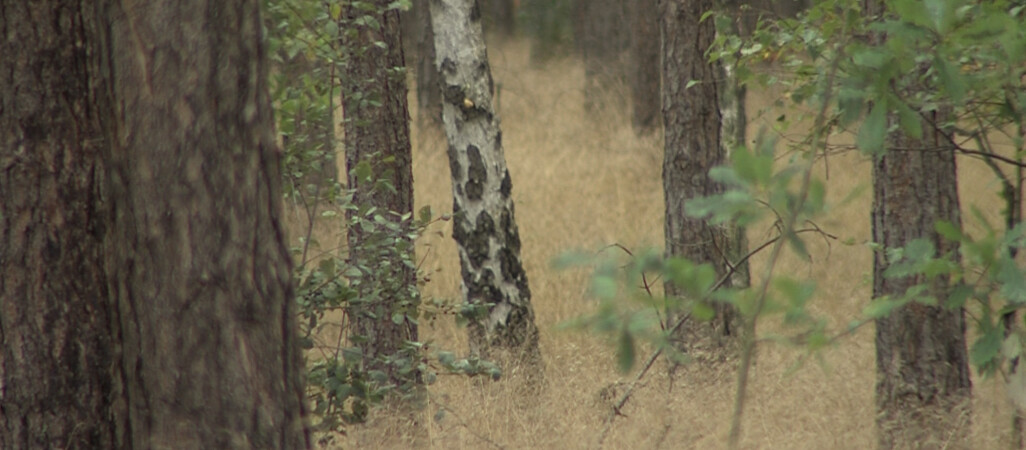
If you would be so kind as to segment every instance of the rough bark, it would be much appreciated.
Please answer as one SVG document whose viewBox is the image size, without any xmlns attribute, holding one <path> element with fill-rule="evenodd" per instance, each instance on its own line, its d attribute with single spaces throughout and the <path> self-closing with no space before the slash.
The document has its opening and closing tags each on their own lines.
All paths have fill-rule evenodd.
<svg viewBox="0 0 1026 450">
<path fill-rule="evenodd" d="M 499 120 L 492 106 L 491 75 L 481 30 L 480 15 L 472 0 L 431 0 L 431 14 L 436 36 L 437 63 L 443 79 L 443 113 L 454 192 L 453 219 L 453 236 L 459 247 L 462 278 L 461 289 L 467 303 L 480 306 L 486 311 L 471 318 L 470 331 L 471 352 L 491 358 L 508 354 L 534 364 L 539 363 L 538 330 L 535 324 L 527 277 L 520 258 L 521 243 L 515 218 L 511 179 L 504 158 Z"/>
<path fill-rule="evenodd" d="M 402 216 L 411 217 L 413 208 L 413 180 L 406 79 L 402 69 L 405 65 L 400 35 L 399 11 L 387 9 L 390 0 L 375 0 L 372 12 L 346 5 L 342 8 L 344 36 L 343 47 L 348 53 L 347 71 L 342 78 L 346 157 L 349 187 L 355 191 L 353 202 L 361 210 L 348 212 L 351 218 L 375 206 L 385 219 L 403 227 L 410 225 Z M 360 293 L 359 299 L 351 305 L 352 334 L 366 339 L 361 341 L 366 369 L 385 370 L 393 384 L 402 385 L 411 381 L 400 376 L 396 366 L 385 361 L 390 358 L 412 356 L 402 354 L 404 341 L 418 341 L 416 274 L 413 264 L 413 244 L 405 234 L 389 237 L 393 242 L 389 245 L 376 244 L 384 230 L 370 231 L 361 225 L 348 229 L 351 265 L 373 269 L 350 282 Z M 361 178 L 354 169 L 361 163 L 369 164 L 372 170 L 370 178 Z M 356 19 L 370 14 L 380 26 L 376 27 L 357 24 Z M 380 187 L 381 182 L 389 184 L 393 189 Z M 347 32 L 355 27 L 355 33 Z"/>
<path fill-rule="evenodd" d="M 683 257 L 698 263 L 711 263 L 720 275 L 725 274 L 740 244 L 732 227 L 710 224 L 707 220 L 690 217 L 684 213 L 686 203 L 692 198 L 710 196 L 723 192 L 724 187 L 709 177 L 708 170 L 725 162 L 720 105 L 723 86 L 719 64 L 708 62 L 703 55 L 716 36 L 712 21 L 699 22 L 700 16 L 714 6 L 712 0 L 667 0 L 662 3 L 662 72 L 664 81 L 662 95 L 665 148 L 663 175 L 666 209 L 665 227 L 666 253 L 668 257 Z M 718 359 L 730 354 L 721 351 L 735 343 L 739 330 L 739 319 L 735 309 L 723 303 L 714 303 L 715 316 L 710 322 L 688 321 L 678 337 L 680 347 L 698 358 Z M 668 282 L 665 287 L 668 296 L 678 296 L 681 292 Z M 746 274 L 741 274 L 733 283 L 745 283 Z M 690 80 L 698 82 L 689 88 L 685 86 Z"/>
<path fill-rule="evenodd" d="M 117 369 L 130 425 L 125 435 L 131 447 L 226 448 L 252 447 L 301 448 L 309 446 L 301 422 L 301 356 L 296 345 L 291 263 L 281 225 L 281 176 L 267 85 L 267 58 L 261 37 L 258 0 L 157 0 L 139 4 L 113 4 L 103 12 L 110 20 L 111 96 L 115 99 L 107 159 L 111 163 L 110 199 L 115 212 L 112 248 L 107 263 L 122 333 L 122 360 Z"/>
<path fill-rule="evenodd" d="M 636 133 L 641 134 L 651 133 L 658 129 L 661 118 L 659 43 L 660 39 L 658 4 L 657 0 L 638 0 L 629 7 L 631 26 L 628 77 L 631 90 L 632 108 L 632 125 Z"/>
<path fill-rule="evenodd" d="M 915 449 L 968 448 L 971 385 L 966 345 L 964 311 L 911 303 L 876 321 L 876 348 L 877 380 L 876 389 L 878 446 L 882 449 Z M 935 230 L 936 221 L 946 221 L 961 226 L 955 150 L 933 126 L 945 122 L 942 112 L 927 112 L 923 124 L 924 138 L 916 140 L 898 131 L 888 137 L 888 151 L 873 162 L 872 240 L 883 247 L 874 254 L 873 283 L 873 298 L 903 295 L 909 287 L 926 282 L 925 277 L 886 278 L 883 273 L 889 268 L 886 250 L 906 246 L 915 239 L 928 239 L 940 254 L 957 254 L 957 244 L 944 240 Z M 931 281 L 929 292 L 942 306 L 949 291 L 950 280 L 944 276 Z M 881 17 L 885 12 L 885 3 L 877 0 L 864 0 L 863 11 L 870 19 Z M 869 37 L 878 44 L 886 37 L 878 34 Z M 911 92 L 926 87 L 913 84 L 905 89 Z"/>
<path fill-rule="evenodd" d="M 877 381 L 877 420 L 880 448 L 966 448 L 969 423 L 969 403 L 971 392 L 965 336 L 965 321 L 963 311 L 912 303 L 876 321 Z M 940 254 L 955 252 L 955 244 L 944 240 L 934 229 L 934 224 L 941 220 L 960 224 L 954 149 L 937 135 L 918 141 L 899 134 L 890 139 L 891 150 L 875 162 L 873 170 L 874 198 L 872 213 L 873 239 L 884 248 L 874 256 L 873 297 L 901 296 L 909 287 L 927 281 L 921 277 L 890 279 L 883 275 L 889 266 L 885 253 L 886 249 L 903 247 L 915 239 L 925 238 L 932 242 Z M 949 278 L 941 277 L 931 284 L 931 293 L 943 304 L 948 291 Z"/>
<path fill-rule="evenodd" d="M 3 345 L 0 443 L 9 448 L 309 448 L 309 440 L 302 419 L 301 359 L 295 337 L 290 261 L 280 227 L 280 172 L 274 140 L 257 1 L 164 1 L 131 4 L 107 1 L 88 5 L 59 2 L 5 2 L 0 5 L 0 24 L 26 38 L 21 51 L 3 44 L 2 73 L 27 82 L 8 84 L 19 93 L 5 98 L 0 117 L 4 238 L 3 257 Z M 17 189 L 30 194 L 25 200 L 6 201 Z M 7 276 L 17 259 L 28 269 Z M 9 318 L 36 322 L 8 327 Z"/>
<path fill-rule="evenodd" d="M 111 314 L 101 248 L 110 212 L 104 198 L 103 177 L 106 169 L 100 155 L 104 141 L 99 108 L 94 102 L 102 93 L 89 80 L 89 52 L 75 43 L 85 40 L 94 24 L 75 7 L 59 1 L 19 2 L 7 1 L 0 8 L 0 90 L 0 347 L 0 449 L 50 448 L 114 448 L 120 441 L 112 418 L 116 391 L 109 370 L 116 357 L 114 346 L 116 317 Z"/>
</svg>

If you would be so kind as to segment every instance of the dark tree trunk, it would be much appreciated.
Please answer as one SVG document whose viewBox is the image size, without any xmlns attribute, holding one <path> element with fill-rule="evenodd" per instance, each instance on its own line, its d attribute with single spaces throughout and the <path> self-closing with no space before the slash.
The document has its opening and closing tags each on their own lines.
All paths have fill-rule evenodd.
<svg viewBox="0 0 1026 450">
<path fill-rule="evenodd" d="M 483 310 L 471 316 L 470 333 L 471 352 L 491 358 L 508 355 L 533 365 L 532 372 L 540 371 L 539 333 L 535 324 L 527 278 L 520 257 L 520 237 L 515 219 L 511 180 L 504 158 L 499 120 L 492 106 L 491 77 L 479 17 L 471 14 L 473 0 L 438 0 L 431 2 L 431 13 L 436 35 L 437 59 L 444 85 L 444 125 L 449 144 L 448 152 L 454 188 L 453 236 L 459 246 L 463 295 L 467 303 L 478 306 Z"/>
<path fill-rule="evenodd" d="M 95 103 L 106 100 L 101 88 L 90 82 L 90 62 L 87 48 L 75 44 L 86 39 L 96 27 L 95 19 L 59 1 L 5 1 L 0 7 L 0 83 L 0 346 L 0 449 L 52 448 L 115 448 L 120 444 L 119 425 L 113 420 L 117 391 L 109 370 L 117 358 L 115 347 L 117 318 L 111 309 L 103 260 L 103 242 L 111 212 L 104 198 L 103 123 L 104 107 Z"/>
<path fill-rule="evenodd" d="M 698 263 L 711 263 L 722 276 L 740 251 L 737 233 L 731 226 L 716 225 L 685 215 L 685 205 L 692 198 L 710 196 L 723 192 L 723 186 L 713 181 L 708 174 L 710 169 L 726 162 L 721 127 L 721 69 L 718 64 L 708 62 L 704 55 L 716 36 L 712 21 L 699 21 L 702 14 L 714 6 L 712 0 L 667 0 L 662 2 L 662 72 L 664 81 L 662 95 L 665 148 L 663 175 L 666 204 L 665 233 L 667 257 L 683 257 Z M 714 303 L 715 317 L 709 322 L 689 321 L 676 338 L 681 339 L 679 346 L 697 357 L 719 359 L 724 355 L 723 349 L 734 344 L 739 332 L 739 319 L 735 309 L 723 303 Z M 673 284 L 666 283 L 667 296 L 677 296 L 680 292 Z M 746 271 L 732 281 L 736 284 L 746 284 Z M 686 87 L 688 80 L 697 81 L 691 88 Z"/>
<path fill-rule="evenodd" d="M 388 9 L 389 0 L 375 0 L 372 12 L 347 5 L 343 7 L 343 29 L 356 29 L 356 33 L 342 32 L 354 38 L 343 40 L 343 47 L 348 53 L 348 70 L 342 77 L 342 91 L 345 122 L 345 141 L 349 188 L 355 191 L 353 202 L 360 210 L 349 212 L 351 218 L 375 207 L 384 219 L 408 231 L 410 215 L 413 209 L 413 181 L 406 80 L 401 68 L 405 67 L 398 11 Z M 379 228 L 371 230 L 363 225 L 349 228 L 350 259 L 355 266 L 369 268 L 361 276 L 349 281 L 360 293 L 360 300 L 351 305 L 352 335 L 364 338 L 361 342 L 366 369 L 385 370 L 393 384 L 403 385 L 414 380 L 403 377 L 395 364 L 388 364 L 386 359 L 404 356 L 408 360 L 415 355 L 402 353 L 404 341 L 418 341 L 416 275 L 413 265 L 413 245 L 406 232 L 394 232 Z M 380 26 L 372 27 L 355 23 L 356 18 L 371 14 Z M 369 164 L 370 177 L 362 177 L 356 169 L 359 164 Z M 389 246 L 378 243 L 383 233 L 388 234 Z M 383 188 L 380 183 L 387 183 L 391 188 Z"/>
<path fill-rule="evenodd" d="M 964 311 L 913 303 L 894 311 L 891 315 L 876 321 L 876 342 L 878 379 L 876 389 L 880 448 L 965 448 L 969 424 L 969 404 L 971 392 L 965 336 Z M 886 250 L 905 246 L 915 239 L 925 238 L 932 242 L 940 254 L 956 252 L 956 244 L 944 240 L 934 229 L 934 224 L 941 220 L 960 225 L 954 148 L 936 134 L 920 141 L 896 134 L 889 142 L 893 149 L 874 163 L 873 240 L 884 247 L 874 255 L 873 297 L 900 296 L 910 287 L 926 281 L 921 277 L 890 279 L 883 275 L 889 266 Z M 931 293 L 943 304 L 949 288 L 949 278 L 942 277 L 931 284 Z"/>
<path fill-rule="evenodd" d="M 84 7 L 53 2 L 5 2 L 0 9 L 0 24 L 24 38 L 16 46 L 2 45 L 1 72 L 17 79 L 1 88 L 17 87 L 19 95 L 4 95 L 0 123 L 4 244 L 0 251 L 3 360 L 0 443 L 5 448 L 64 447 L 83 448 L 309 448 L 302 416 L 301 356 L 296 346 L 290 262 L 280 225 L 280 157 L 274 143 L 258 1 L 165 1 L 129 8 L 112 1 Z"/>
<path fill-rule="evenodd" d="M 631 23 L 630 50 L 628 72 L 631 91 L 632 107 L 632 125 L 637 134 L 648 134 L 654 132 L 660 124 L 660 61 L 659 57 L 660 41 L 658 4 L 657 0 L 638 0 L 629 7 Z"/>
<path fill-rule="evenodd" d="M 882 449 L 917 449 L 968 448 L 971 385 L 966 345 L 964 311 L 911 303 L 876 321 L 876 342 L 877 382 L 876 388 L 878 445 Z M 872 240 L 883 247 L 874 254 L 873 298 L 903 295 L 909 287 L 926 282 L 924 277 L 887 278 L 883 275 L 888 268 L 887 250 L 906 246 L 915 239 L 928 239 L 940 254 L 957 254 L 957 244 L 945 240 L 934 229 L 939 220 L 961 226 L 955 153 L 954 147 L 938 132 L 928 131 L 946 122 L 943 112 L 927 112 L 923 123 L 924 137 L 919 141 L 897 131 L 888 138 L 888 151 L 873 163 Z M 944 275 L 930 282 L 930 293 L 942 306 L 949 291 L 950 279 Z M 885 11 L 885 3 L 877 0 L 864 0 L 864 14 L 871 19 L 880 17 Z M 885 36 L 875 35 L 870 38 L 878 45 Z M 906 89 L 926 89 L 920 86 Z"/>
<path fill-rule="evenodd" d="M 626 81 L 627 55 L 631 45 L 631 27 L 629 10 L 624 0 L 577 0 L 575 4 L 580 21 L 575 24 L 578 42 L 577 47 L 584 63 L 586 82 L 586 107 L 591 108 L 599 106 L 593 102 L 599 92 Z"/>
<path fill-rule="evenodd" d="M 409 13 L 414 23 L 411 27 L 416 48 L 415 58 L 416 62 L 415 69 L 418 106 L 417 118 L 420 123 L 440 127 L 442 122 L 442 109 L 440 76 L 434 62 L 435 58 L 434 35 L 432 27 L 428 2 L 431 0 L 415 0 L 413 7 Z"/>
<path fill-rule="evenodd" d="M 484 8 L 486 32 L 505 38 L 512 37 L 515 31 L 516 17 L 516 6 L 514 0 L 479 0 Z"/>
</svg>

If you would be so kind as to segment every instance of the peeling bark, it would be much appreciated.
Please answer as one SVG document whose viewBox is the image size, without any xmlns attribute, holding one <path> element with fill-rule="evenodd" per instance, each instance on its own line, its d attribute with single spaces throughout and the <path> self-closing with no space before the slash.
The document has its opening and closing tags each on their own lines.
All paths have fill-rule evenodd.
<svg viewBox="0 0 1026 450">
<path fill-rule="evenodd" d="M 443 81 L 443 114 L 454 193 L 453 218 L 453 236 L 459 247 L 462 278 L 461 287 L 466 303 L 482 306 L 487 312 L 471 318 L 470 343 L 472 353 L 492 357 L 508 354 L 533 364 L 539 364 L 538 330 L 535 324 L 527 278 L 520 257 L 521 244 L 515 219 L 511 180 L 504 158 L 499 120 L 492 106 L 492 81 L 480 24 L 481 15 L 474 0 L 430 0 L 439 72 Z"/>
</svg>

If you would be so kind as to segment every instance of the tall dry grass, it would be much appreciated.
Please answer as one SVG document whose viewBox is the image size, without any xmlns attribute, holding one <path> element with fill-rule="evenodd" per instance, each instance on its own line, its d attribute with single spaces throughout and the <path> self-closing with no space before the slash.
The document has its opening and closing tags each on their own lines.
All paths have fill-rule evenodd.
<svg viewBox="0 0 1026 450">
<path fill-rule="evenodd" d="M 575 249 L 594 250 L 615 242 L 634 249 L 663 246 L 662 143 L 658 137 L 637 138 L 631 130 L 623 92 L 589 93 L 607 103 L 607 110 L 591 115 L 583 109 L 583 69 L 576 60 L 557 60 L 539 67 L 530 64 L 525 43 L 509 41 L 489 48 L 493 73 L 500 92 L 500 112 L 506 156 L 512 176 L 525 265 L 529 279 L 545 363 L 546 385 L 540 394 L 519 390 L 515 369 L 497 384 L 447 375 L 429 389 L 431 401 L 422 421 L 428 426 L 426 435 L 408 436 L 401 425 L 379 415 L 367 425 L 354 427 L 335 443 L 345 448 L 408 448 L 413 446 L 440 449 L 526 448 L 594 448 L 615 394 L 631 376 L 618 373 L 609 343 L 591 335 L 556 330 L 557 324 L 587 312 L 594 306 L 587 293 L 587 274 L 580 271 L 555 271 L 549 264 L 562 252 Z M 875 372 L 873 330 L 869 325 L 822 354 L 820 362 L 789 372 L 801 352 L 772 344 L 760 346 L 745 414 L 742 447 L 753 449 L 858 449 L 874 447 L 874 390 Z M 870 165 L 858 154 L 834 155 L 817 167 L 817 176 L 827 176 L 829 198 L 836 206 L 856 186 L 865 189 L 855 200 L 833 207 L 819 225 L 842 241 L 851 238 L 856 246 L 810 239 L 811 263 L 789 255 L 781 261 L 777 272 L 815 281 L 819 289 L 810 309 L 840 328 L 858 315 L 870 298 L 871 255 L 864 243 L 870 239 Z M 733 371 L 686 369 L 672 377 L 659 365 L 642 382 L 613 425 L 604 448 L 721 448 L 725 440 L 734 393 Z M 451 187 L 443 134 L 413 126 L 416 207 L 429 205 L 439 214 L 451 212 Z M 456 300 L 459 296 L 459 265 L 449 225 L 430 231 L 419 243 L 417 256 L 431 280 L 423 289 L 424 296 Z M 1010 411 L 1001 382 L 974 378 L 972 433 L 974 448 L 1003 448 Z M 962 204 L 978 203 L 997 213 L 996 184 L 985 167 L 971 160 L 960 159 Z M 422 326 L 422 335 L 439 347 L 463 351 L 466 347 L 465 330 L 444 319 Z M 776 98 L 777 93 L 750 92 L 751 134 L 780 113 L 761 115 L 756 112 Z M 773 235 L 769 225 L 752 227 L 748 233 L 753 246 Z M 762 332 L 781 331 L 781 326 L 772 320 L 759 324 Z M 753 259 L 753 277 L 760 277 L 764 255 Z M 835 143 L 849 138 L 833 136 Z"/>
</svg>

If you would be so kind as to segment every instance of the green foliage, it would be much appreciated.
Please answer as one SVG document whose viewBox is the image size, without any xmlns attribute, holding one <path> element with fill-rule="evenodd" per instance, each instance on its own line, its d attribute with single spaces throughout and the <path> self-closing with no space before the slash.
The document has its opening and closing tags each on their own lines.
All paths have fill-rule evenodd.
<svg viewBox="0 0 1026 450">
<path fill-rule="evenodd" d="M 812 356 L 860 327 L 911 303 L 964 309 L 972 327 L 971 363 L 983 374 L 999 373 L 1022 353 L 1023 322 L 1008 320 L 1026 304 L 1026 273 L 1016 257 L 1023 245 L 1023 226 L 1017 212 L 1021 203 L 1026 109 L 1026 31 L 1023 4 L 1011 1 L 974 2 L 966 0 L 892 0 L 878 18 L 863 13 L 863 2 L 852 0 L 819 1 L 799 17 L 760 23 L 749 39 L 730 34 L 731 17 L 708 13 L 702 18 L 715 17 L 719 36 L 707 53 L 710 60 L 732 64 L 741 83 L 785 92 L 773 106 L 769 129 L 762 130 L 753 147 L 732 148 L 729 165 L 713 169 L 709 175 L 727 188 L 721 195 L 687 201 L 686 213 L 719 224 L 747 225 L 768 217 L 774 219 L 777 236 L 754 250 L 772 249 L 761 284 L 746 289 L 729 289 L 701 274 L 695 263 L 644 254 L 616 264 L 594 263 L 598 302 L 596 312 L 572 324 L 615 336 L 617 361 L 622 370 L 634 365 L 637 337 L 647 338 L 659 349 L 667 346 L 668 323 L 640 329 L 627 326 L 643 309 L 659 312 L 668 307 L 682 307 L 701 320 L 712 315 L 712 301 L 735 304 L 754 335 L 755 323 L 778 316 L 787 332 L 780 335 L 745 336 L 747 351 L 763 340 L 801 346 Z M 783 248 L 811 261 L 806 232 L 829 237 L 812 222 L 832 208 L 826 201 L 826 185 L 811 174 L 813 160 L 847 148 L 830 144 L 827 138 L 841 133 L 854 137 L 855 148 L 874 158 L 886 153 L 895 132 L 917 139 L 931 134 L 960 153 L 981 159 L 993 170 L 1007 204 L 1004 231 L 987 224 L 981 211 L 971 211 L 985 233 L 977 236 L 962 230 L 958 224 L 937 223 L 938 234 L 959 245 L 957 251 L 938 254 L 941 242 L 918 240 L 901 249 L 881 249 L 871 242 L 869 250 L 883 251 L 891 264 L 885 277 L 915 280 L 903 295 L 875 299 L 842 330 L 829 330 L 824 319 L 813 314 L 809 304 L 817 298 L 813 284 L 773 272 Z M 686 289 L 685 299 L 655 299 L 648 290 L 650 277 L 660 277 Z M 804 138 L 779 144 L 772 136 L 785 135 L 797 122 L 809 131 Z M 769 60 L 782 70 L 757 70 Z M 996 139 L 1011 143 L 1011 149 L 998 151 Z M 745 383 L 740 381 L 738 405 L 743 405 Z M 778 110 L 799 111 L 795 117 L 779 114 Z M 731 445 L 737 444 L 736 428 L 731 431 Z M 735 412 L 735 426 L 740 423 L 740 409 Z M 747 361 L 743 359 L 741 373 L 747 373 Z"/>
<path fill-rule="evenodd" d="M 453 353 L 435 348 L 430 342 L 406 341 L 394 355 L 366 356 L 359 346 L 370 338 L 352 330 L 352 313 L 395 324 L 429 322 L 441 316 L 456 317 L 463 306 L 436 299 L 421 301 L 418 284 L 427 280 L 418 274 L 414 281 L 408 275 L 418 269 L 412 250 L 413 243 L 428 226 L 449 217 L 434 218 L 429 207 L 421 209 L 416 218 L 361 203 L 353 191 L 340 185 L 334 175 L 335 155 L 338 145 L 334 132 L 340 82 L 338 74 L 344 70 L 350 50 L 358 52 L 366 48 L 344 49 L 345 36 L 353 37 L 357 26 L 380 29 L 378 2 L 364 1 L 264 0 L 268 45 L 273 65 L 271 92 L 283 145 L 286 197 L 305 211 L 310 222 L 293 253 L 297 262 L 295 275 L 301 343 L 307 355 L 307 395 L 313 407 L 316 430 L 344 432 L 347 426 L 365 421 L 373 407 L 392 395 L 414 402 L 422 401 L 422 385 L 434 382 L 440 372 L 498 379 L 502 373 L 493 363 L 475 358 L 457 358 Z M 372 197 L 375 192 L 396 192 L 389 180 L 395 158 L 373 156 L 353 166 L 352 175 L 374 191 L 360 198 Z M 342 234 L 357 230 L 361 236 L 359 248 L 335 247 L 317 242 L 313 233 L 314 223 L 332 224 Z M 361 107 L 381 105 L 379 92 L 362 92 L 350 99 Z M 386 302 L 395 306 L 388 317 L 378 317 L 376 305 Z M 388 10 L 409 8 L 408 0 L 387 3 Z M 358 13 L 354 17 L 342 18 L 343 5 Z M 405 68 L 397 67 L 391 73 L 403 77 Z M 371 41 L 371 47 L 385 44 Z"/>
</svg>

